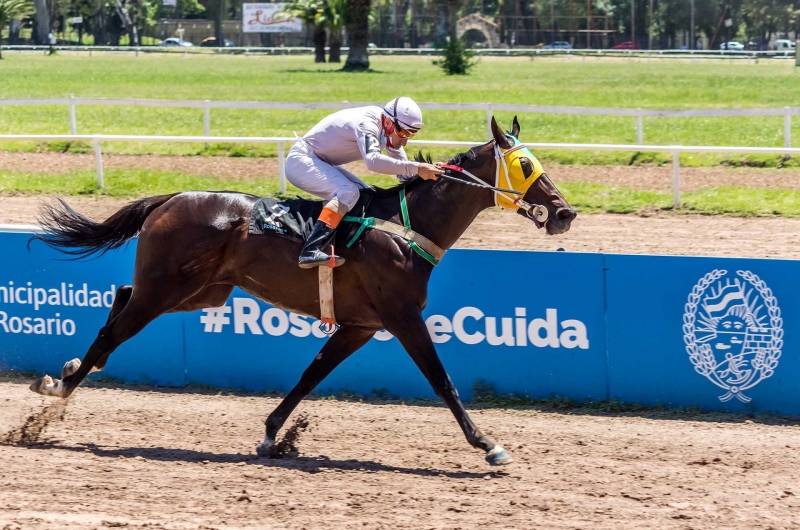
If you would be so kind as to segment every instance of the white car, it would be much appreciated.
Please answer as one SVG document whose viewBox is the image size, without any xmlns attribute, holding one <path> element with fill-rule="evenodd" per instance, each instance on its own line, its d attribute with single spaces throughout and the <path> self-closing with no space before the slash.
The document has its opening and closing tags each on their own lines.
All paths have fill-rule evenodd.
<svg viewBox="0 0 800 530">
<path fill-rule="evenodd" d="M 171 47 L 192 47 L 193 45 L 191 42 L 176 38 L 168 38 L 163 40 L 158 46 Z"/>
<path fill-rule="evenodd" d="M 779 51 L 789 51 L 794 50 L 796 45 L 795 42 L 788 39 L 779 39 L 775 41 L 775 49 Z"/>
<path fill-rule="evenodd" d="M 743 44 L 735 41 L 728 41 L 730 42 L 725 42 L 720 45 L 720 50 L 739 51 L 744 51 L 745 47 Z"/>
</svg>

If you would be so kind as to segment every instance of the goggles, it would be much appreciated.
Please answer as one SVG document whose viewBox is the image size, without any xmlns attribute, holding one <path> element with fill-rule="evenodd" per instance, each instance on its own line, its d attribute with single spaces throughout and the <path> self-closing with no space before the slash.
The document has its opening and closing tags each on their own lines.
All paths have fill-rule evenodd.
<svg viewBox="0 0 800 530">
<path fill-rule="evenodd" d="M 395 132 L 400 138 L 409 139 L 414 137 L 415 133 L 408 130 L 402 128 L 397 120 L 394 121 L 395 127 Z"/>
</svg>

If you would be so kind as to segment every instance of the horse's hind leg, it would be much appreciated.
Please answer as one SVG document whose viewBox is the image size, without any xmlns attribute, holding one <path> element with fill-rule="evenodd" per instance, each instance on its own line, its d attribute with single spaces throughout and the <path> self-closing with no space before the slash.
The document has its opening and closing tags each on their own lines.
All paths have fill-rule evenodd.
<svg viewBox="0 0 800 530">
<path fill-rule="evenodd" d="M 129 300 L 120 310 L 118 315 L 101 328 L 96 339 L 92 344 L 75 372 L 57 381 L 46 375 L 30 385 L 30 390 L 41 394 L 65 398 L 69 396 L 83 379 L 98 365 L 104 366 L 109 355 L 120 345 L 135 335 L 154 319 L 195 296 L 203 286 L 198 279 L 193 282 L 173 282 L 171 278 L 167 278 L 162 285 L 152 285 L 145 287 L 134 287 Z M 169 290 L 164 285 L 183 285 L 180 290 Z"/>
<path fill-rule="evenodd" d="M 132 286 L 127 285 L 119 287 L 116 293 L 106 324 L 109 325 L 120 313 L 130 300 L 133 291 Z M 62 370 L 62 380 L 76 372 L 81 365 L 81 361 L 76 358 L 66 362 Z M 110 354 L 110 352 L 100 358 L 91 369 L 89 373 L 100 371 L 104 368 Z"/>
<path fill-rule="evenodd" d="M 264 440 L 257 448 L 257 453 L 261 456 L 270 456 L 270 450 L 274 444 L 277 433 L 300 401 L 308 394 L 344 360 L 370 340 L 375 333 L 375 330 L 340 327 L 325 344 L 322 349 L 302 375 L 300 380 L 296 385 L 269 416 L 266 422 L 266 432 Z"/>
</svg>

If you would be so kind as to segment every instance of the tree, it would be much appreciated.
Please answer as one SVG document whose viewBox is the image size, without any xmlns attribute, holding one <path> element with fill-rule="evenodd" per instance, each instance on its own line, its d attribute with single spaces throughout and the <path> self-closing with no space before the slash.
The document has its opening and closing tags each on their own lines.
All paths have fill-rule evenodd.
<svg viewBox="0 0 800 530">
<path fill-rule="evenodd" d="M 32 0 L 0 0 L 0 31 L 7 25 L 9 25 L 12 19 L 21 19 L 34 13 L 35 9 Z M 0 59 L 2 59 L 2 43 L 0 40 Z"/>
<path fill-rule="evenodd" d="M 315 51 L 315 62 L 320 63 L 325 63 L 326 28 L 322 21 L 325 8 L 325 0 L 297 0 L 293 2 L 286 3 L 281 14 L 285 14 L 299 19 L 308 27 L 313 28 L 313 36 Z"/>
<path fill-rule="evenodd" d="M 324 0 L 322 14 L 317 18 L 317 23 L 323 25 L 328 31 L 329 55 L 329 62 L 334 63 L 341 63 L 341 55 L 340 51 L 343 39 L 343 34 L 346 23 L 348 9 L 348 4 L 347 0 Z"/>
<path fill-rule="evenodd" d="M 370 5 L 371 0 L 346 0 L 348 5 L 346 28 L 349 42 L 349 52 L 343 70 L 348 71 L 367 71 L 370 65 L 367 50 L 369 42 L 369 27 Z"/>
</svg>

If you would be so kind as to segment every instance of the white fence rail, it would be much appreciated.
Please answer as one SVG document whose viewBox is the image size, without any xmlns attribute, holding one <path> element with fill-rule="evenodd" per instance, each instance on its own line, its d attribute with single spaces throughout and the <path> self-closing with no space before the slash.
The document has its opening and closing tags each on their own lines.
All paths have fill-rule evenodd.
<svg viewBox="0 0 800 530">
<path fill-rule="evenodd" d="M 0 141 L 74 141 L 79 140 L 91 142 L 94 148 L 97 180 L 99 186 L 103 187 L 104 183 L 101 141 L 167 142 L 209 143 L 213 142 L 236 143 L 277 143 L 278 151 L 280 193 L 286 193 L 285 158 L 285 148 L 287 144 L 293 145 L 296 139 L 291 137 L 233 137 L 211 136 L 151 136 L 129 135 L 0 135 Z M 748 147 L 704 146 L 670 146 L 610 144 L 524 143 L 532 149 L 609 151 L 658 152 L 670 153 L 673 161 L 673 207 L 680 208 L 680 154 L 690 152 L 789 155 L 800 155 L 800 148 Z M 481 142 L 411 140 L 408 144 L 416 146 L 456 147 L 467 148 L 481 144 Z"/>
<path fill-rule="evenodd" d="M 796 50 L 767 50 L 763 51 L 745 50 L 741 51 L 729 50 L 683 50 L 679 49 L 645 50 L 587 49 L 582 48 L 566 49 L 551 49 L 516 47 L 514 48 L 477 48 L 473 50 L 480 56 L 527 57 L 532 59 L 536 57 L 561 56 L 578 58 L 605 57 L 631 57 L 672 59 L 676 58 L 693 59 L 726 59 L 733 60 L 788 59 L 795 58 Z M 189 47 L 140 46 L 94 46 L 56 45 L 52 47 L 45 45 L 12 45 L 3 47 L 3 51 L 22 52 L 36 52 L 48 54 L 53 50 L 58 51 L 93 53 L 106 53 L 161 54 L 169 53 L 186 55 L 190 54 L 223 55 L 274 55 L 281 56 L 314 54 L 314 47 L 226 47 L 222 48 L 193 46 Z M 426 56 L 441 56 L 443 49 L 429 48 L 369 48 L 369 55 Z M 346 55 L 349 51 L 349 46 L 341 47 L 341 54 Z"/>
<path fill-rule="evenodd" d="M 452 104 L 448 103 L 420 103 L 421 107 L 426 110 L 457 111 L 482 111 L 486 113 L 487 139 L 492 137 L 490 122 L 494 111 L 542 114 L 573 115 L 598 115 L 636 118 L 637 144 L 642 146 L 644 138 L 643 117 L 685 118 L 696 117 L 736 117 L 783 116 L 784 148 L 791 148 L 791 116 L 800 114 L 800 107 L 728 109 L 702 109 L 668 110 L 621 108 L 551 106 L 483 103 Z M 195 108 L 204 109 L 204 136 L 210 136 L 211 122 L 211 109 L 286 110 L 342 109 L 375 104 L 366 102 L 337 102 L 297 103 L 242 101 L 182 100 L 103 98 L 77 98 L 73 96 L 66 98 L 31 99 L 27 98 L 0 98 L 0 106 L 64 105 L 69 106 L 70 134 L 77 135 L 77 106 L 82 105 L 154 107 Z"/>
</svg>

